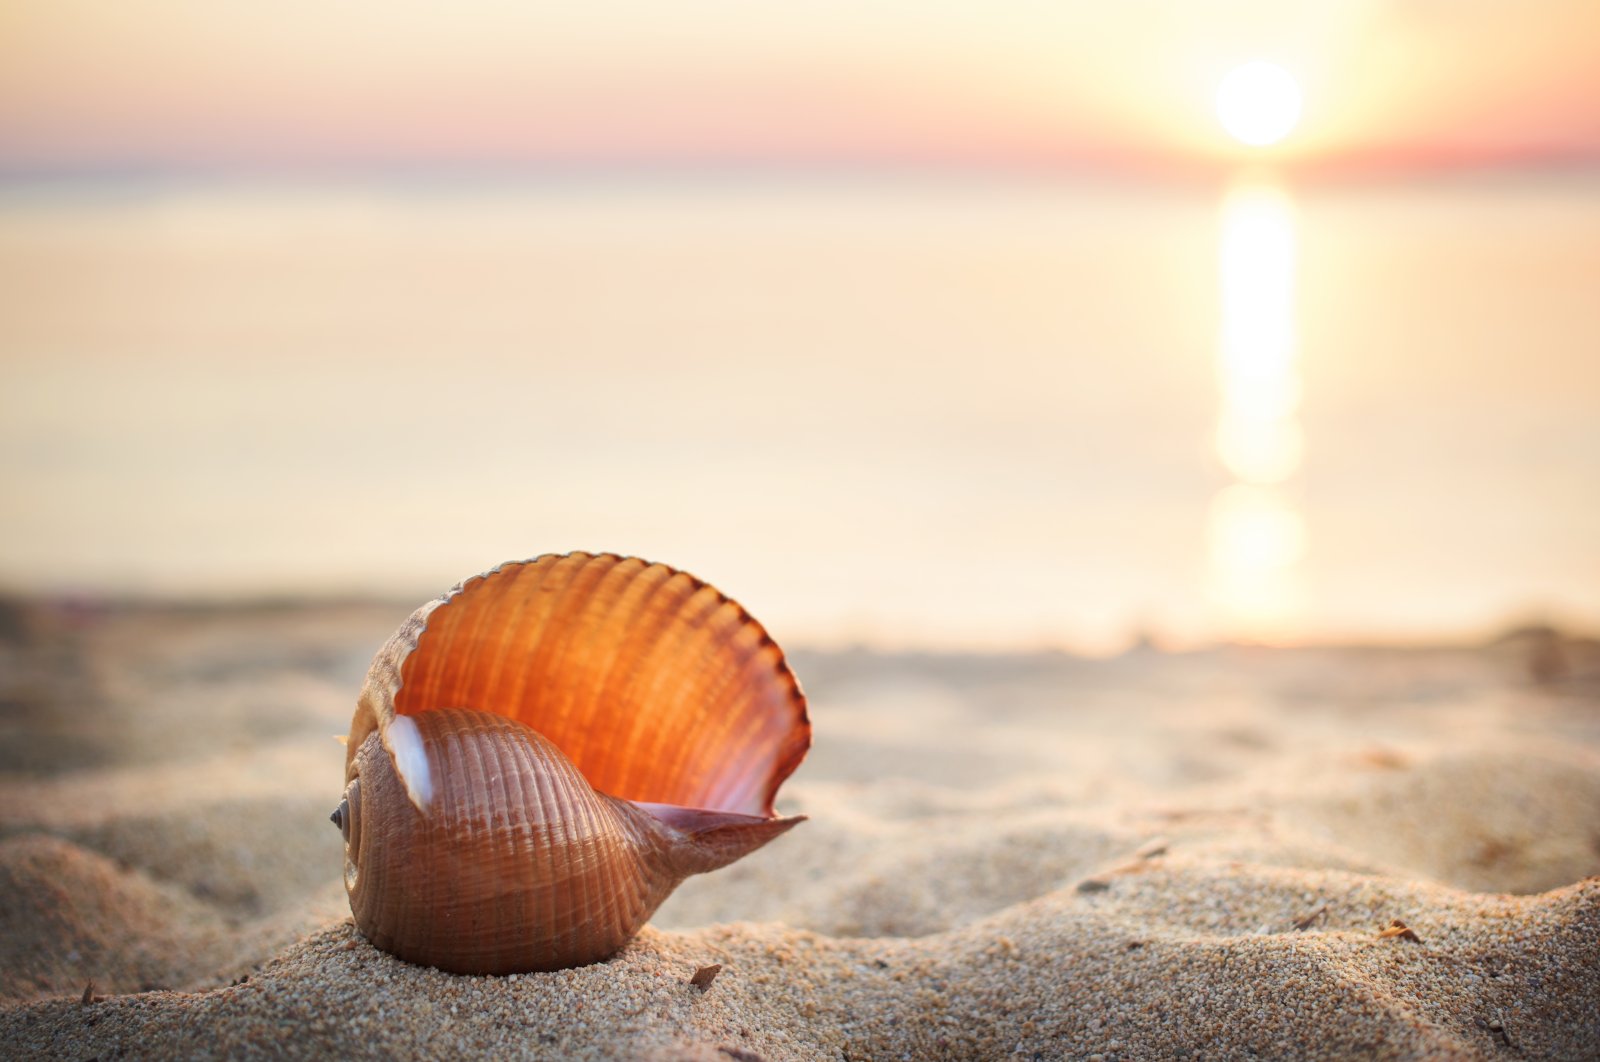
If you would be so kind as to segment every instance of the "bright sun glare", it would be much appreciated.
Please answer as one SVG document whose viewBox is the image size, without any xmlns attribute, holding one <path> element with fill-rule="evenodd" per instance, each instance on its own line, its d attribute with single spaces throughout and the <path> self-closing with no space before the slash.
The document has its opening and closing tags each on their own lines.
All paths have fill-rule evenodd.
<svg viewBox="0 0 1600 1062">
<path fill-rule="evenodd" d="M 1254 146 L 1264 146 L 1278 142 L 1294 128 L 1300 117 L 1302 102 L 1299 86 L 1288 72 L 1273 63 L 1254 61 L 1233 69 L 1219 85 L 1215 100 L 1217 116 L 1226 130 L 1239 141 Z"/>
</svg>

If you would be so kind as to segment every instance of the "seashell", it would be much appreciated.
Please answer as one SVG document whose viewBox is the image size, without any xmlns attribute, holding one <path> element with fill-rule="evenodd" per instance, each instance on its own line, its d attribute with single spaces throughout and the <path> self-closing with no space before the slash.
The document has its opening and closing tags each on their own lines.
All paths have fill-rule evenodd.
<svg viewBox="0 0 1600 1062">
<path fill-rule="evenodd" d="M 739 605 L 689 574 L 634 558 L 574 553 L 500 565 L 419 608 L 378 652 L 368 672 L 348 738 L 345 796 L 332 817 L 345 836 L 345 881 L 357 927 L 374 945 L 408 961 L 456 972 L 493 974 L 555 969 L 597 962 L 619 951 L 684 877 L 728 865 L 804 820 L 774 815 L 773 797 L 809 749 L 810 728 L 803 694 L 776 643 Z"/>
</svg>

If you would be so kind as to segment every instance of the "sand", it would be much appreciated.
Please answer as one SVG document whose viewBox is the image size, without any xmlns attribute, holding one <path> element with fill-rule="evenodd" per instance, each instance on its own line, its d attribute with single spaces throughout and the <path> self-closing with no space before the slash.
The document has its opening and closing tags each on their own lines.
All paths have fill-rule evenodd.
<svg viewBox="0 0 1600 1062">
<path fill-rule="evenodd" d="M 779 803 L 811 820 L 733 868 L 688 881 L 619 957 L 584 969 L 501 978 L 455 976 L 404 964 L 368 946 L 352 926 L 341 884 L 339 834 L 326 820 L 341 787 L 343 734 L 367 658 L 410 608 L 383 604 L 181 608 L 12 605 L 0 612 L 0 1043 L 20 1057 L 497 1057 L 710 1059 L 955 1058 L 1594 1058 L 1600 1055 L 1600 658 L 1596 644 L 1531 630 L 1480 648 L 1134 651 L 1105 661 L 1048 653 L 972 657 L 792 652 L 811 699 L 817 745 Z M 690 978 L 713 963 L 722 969 L 703 991 Z"/>
</svg>

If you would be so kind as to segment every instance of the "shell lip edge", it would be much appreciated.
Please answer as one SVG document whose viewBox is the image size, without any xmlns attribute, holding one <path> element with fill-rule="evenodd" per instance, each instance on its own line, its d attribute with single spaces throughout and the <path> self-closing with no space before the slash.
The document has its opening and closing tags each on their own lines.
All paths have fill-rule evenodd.
<svg viewBox="0 0 1600 1062">
<path fill-rule="evenodd" d="M 728 826 L 768 826 L 780 823 L 796 825 L 809 819 L 805 814 L 786 816 L 771 814 L 753 814 L 654 802 L 627 800 L 628 803 L 675 830 L 689 835 Z"/>
</svg>

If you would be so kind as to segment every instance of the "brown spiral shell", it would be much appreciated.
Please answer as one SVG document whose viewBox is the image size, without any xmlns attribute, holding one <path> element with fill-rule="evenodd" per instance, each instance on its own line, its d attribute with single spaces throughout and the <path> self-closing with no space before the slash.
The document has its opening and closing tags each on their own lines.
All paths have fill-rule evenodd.
<svg viewBox="0 0 1600 1062">
<path fill-rule="evenodd" d="M 730 863 L 803 819 L 775 817 L 774 794 L 810 747 L 804 696 L 776 644 L 743 609 L 710 586 L 681 571 L 633 558 L 575 553 L 501 565 L 419 608 L 376 654 L 359 699 L 348 742 L 345 798 L 333 817 L 346 837 L 346 883 L 357 925 L 372 943 L 407 960 L 460 972 L 499 973 L 557 968 L 599 961 L 624 946 L 683 877 Z"/>
</svg>

